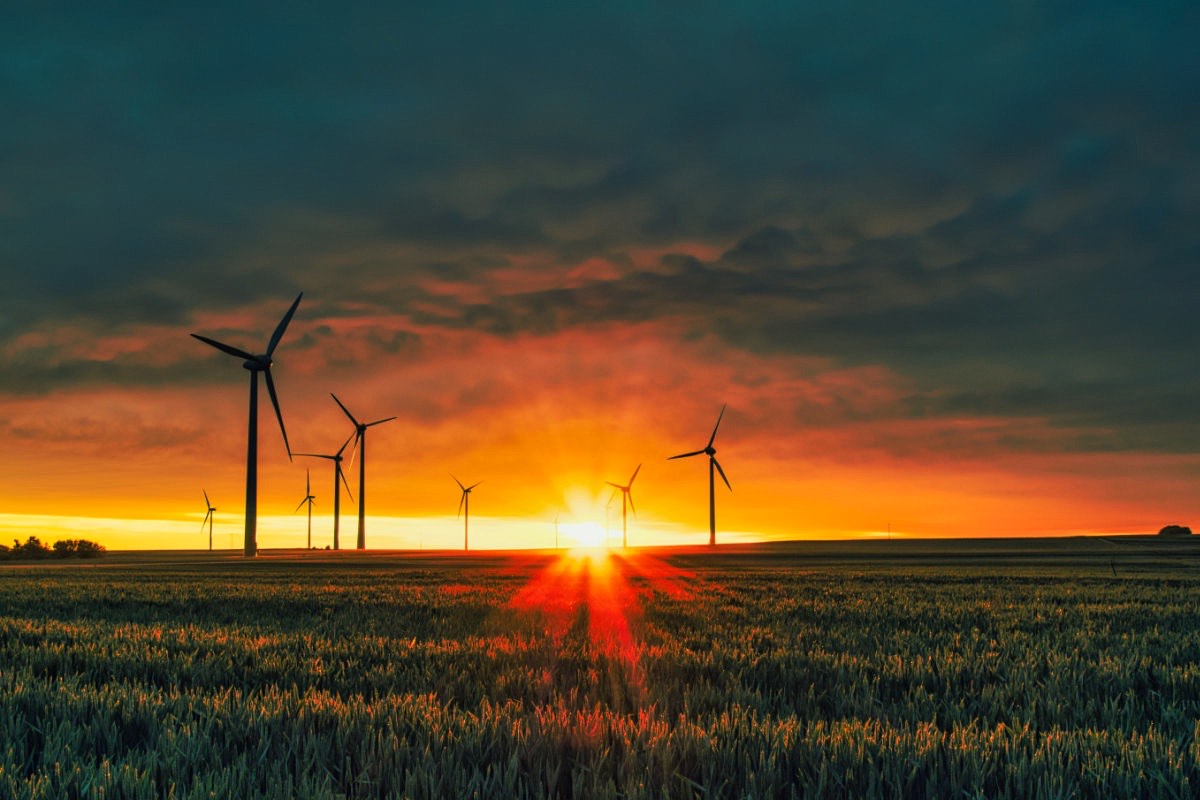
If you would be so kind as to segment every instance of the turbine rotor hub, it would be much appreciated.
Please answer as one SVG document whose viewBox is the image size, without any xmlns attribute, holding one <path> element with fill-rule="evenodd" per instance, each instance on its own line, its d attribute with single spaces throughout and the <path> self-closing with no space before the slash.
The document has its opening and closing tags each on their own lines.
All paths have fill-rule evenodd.
<svg viewBox="0 0 1200 800">
<path fill-rule="evenodd" d="M 251 359 L 247 359 L 243 364 L 243 368 L 252 371 L 263 371 L 269 369 L 272 364 L 272 359 L 266 355 L 258 355 Z"/>
</svg>

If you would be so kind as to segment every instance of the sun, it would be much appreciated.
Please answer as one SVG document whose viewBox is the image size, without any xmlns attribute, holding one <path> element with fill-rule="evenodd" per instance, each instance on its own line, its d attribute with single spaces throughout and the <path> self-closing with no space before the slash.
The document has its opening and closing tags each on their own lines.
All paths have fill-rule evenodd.
<svg viewBox="0 0 1200 800">
<path fill-rule="evenodd" d="M 607 538 L 603 526 L 595 522 L 581 522 L 577 523 L 563 523 L 561 529 L 567 540 L 573 542 L 576 547 L 593 549 L 605 547 Z"/>
</svg>

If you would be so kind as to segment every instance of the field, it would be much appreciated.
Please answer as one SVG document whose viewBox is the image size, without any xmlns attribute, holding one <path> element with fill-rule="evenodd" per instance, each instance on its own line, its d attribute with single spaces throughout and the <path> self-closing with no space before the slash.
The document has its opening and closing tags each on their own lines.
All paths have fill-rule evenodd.
<svg viewBox="0 0 1200 800">
<path fill-rule="evenodd" d="M 803 543 L 588 556 L 552 554 L 269 553 L 249 563 L 227 553 L 111 554 L 98 562 L 4 565 L 0 579 L 0 796 L 8 798 L 393 798 L 1194 797 L 1200 790 L 1200 543 L 1116 537 L 1041 541 Z"/>
</svg>

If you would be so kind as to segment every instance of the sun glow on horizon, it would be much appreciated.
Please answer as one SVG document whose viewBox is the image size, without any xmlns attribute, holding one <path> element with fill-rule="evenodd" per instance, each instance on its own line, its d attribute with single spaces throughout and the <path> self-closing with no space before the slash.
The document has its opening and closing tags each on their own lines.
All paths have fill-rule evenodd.
<svg viewBox="0 0 1200 800">
<path fill-rule="evenodd" d="M 607 535 L 604 527 L 600 523 L 588 521 L 589 522 L 562 523 L 560 529 L 565 538 L 567 543 L 573 543 L 577 548 L 598 549 L 607 547 Z"/>
</svg>

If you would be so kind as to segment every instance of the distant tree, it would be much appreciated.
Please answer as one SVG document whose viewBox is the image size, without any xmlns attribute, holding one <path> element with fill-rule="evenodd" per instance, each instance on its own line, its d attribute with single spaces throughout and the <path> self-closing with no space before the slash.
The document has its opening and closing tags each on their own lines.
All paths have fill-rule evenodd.
<svg viewBox="0 0 1200 800">
<path fill-rule="evenodd" d="M 19 543 L 14 538 L 14 545 L 10 556 L 15 559 L 30 560 L 44 559 L 50 556 L 51 552 L 37 537 L 31 535 L 25 543 Z"/>
<path fill-rule="evenodd" d="M 12 548 L 0 544 L 0 560 L 39 560 L 49 558 L 61 559 L 72 558 L 99 558 L 106 552 L 105 546 L 87 540 L 77 539 L 60 540 L 55 542 L 52 547 L 48 547 L 35 536 L 30 536 L 24 544 L 15 539 Z"/>
<path fill-rule="evenodd" d="M 1169 537 L 1184 537 L 1192 535 L 1191 527 L 1172 524 L 1165 526 L 1158 531 L 1158 536 Z"/>
<path fill-rule="evenodd" d="M 75 551 L 75 555 L 80 558 L 98 558 L 104 555 L 106 549 L 103 545 L 87 540 L 74 540 Z"/>
</svg>

